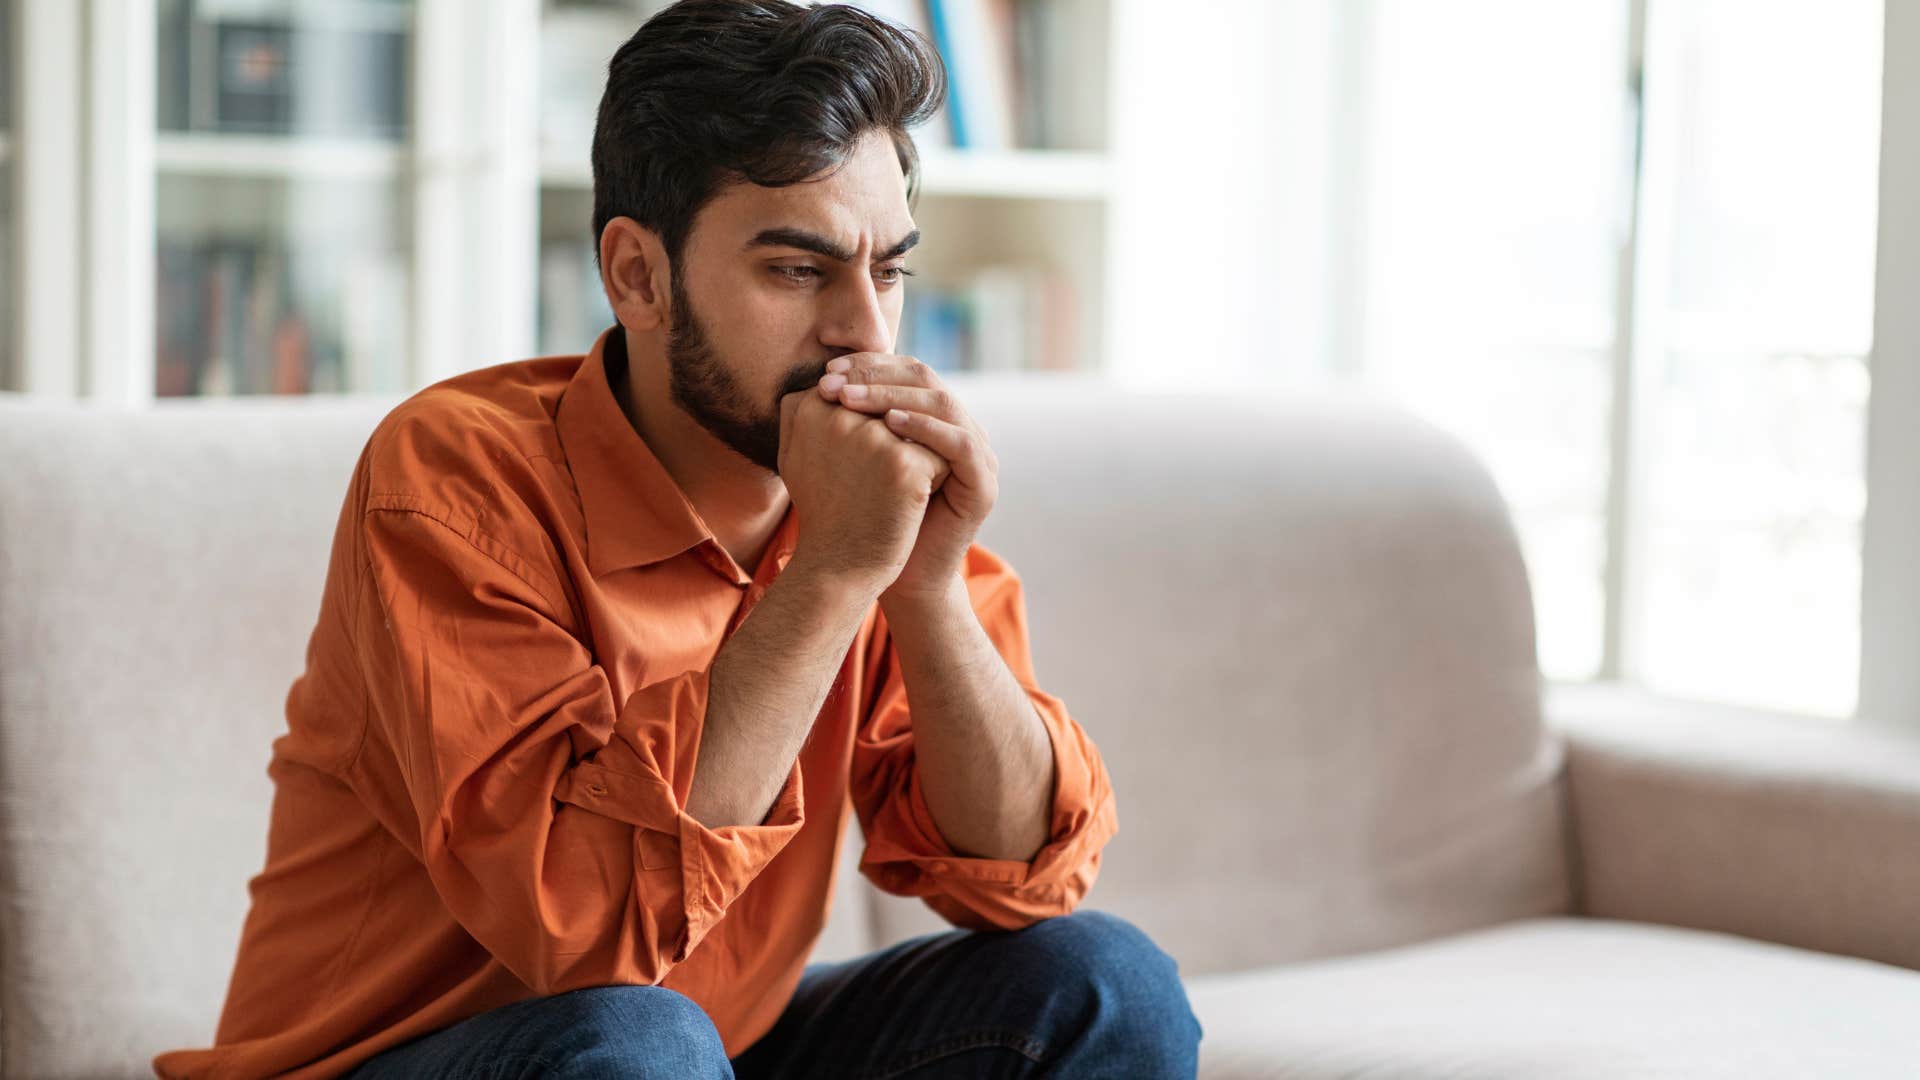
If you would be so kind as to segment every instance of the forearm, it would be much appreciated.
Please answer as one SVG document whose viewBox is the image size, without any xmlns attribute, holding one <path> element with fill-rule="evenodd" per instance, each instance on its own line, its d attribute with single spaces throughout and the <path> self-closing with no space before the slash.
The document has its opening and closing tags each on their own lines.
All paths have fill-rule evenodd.
<svg viewBox="0 0 1920 1080">
<path fill-rule="evenodd" d="M 706 827 L 763 823 L 807 736 L 875 594 L 812 574 L 796 561 L 789 564 L 717 654 L 710 672 L 707 709 L 686 810 Z"/>
<path fill-rule="evenodd" d="M 1051 743 L 1041 718 L 972 610 L 964 580 L 957 573 L 942 595 L 918 601 L 882 601 L 908 697 L 918 769 L 926 802 L 946 840 L 963 855 L 1029 861 L 1049 839 L 1054 767 Z"/>
</svg>

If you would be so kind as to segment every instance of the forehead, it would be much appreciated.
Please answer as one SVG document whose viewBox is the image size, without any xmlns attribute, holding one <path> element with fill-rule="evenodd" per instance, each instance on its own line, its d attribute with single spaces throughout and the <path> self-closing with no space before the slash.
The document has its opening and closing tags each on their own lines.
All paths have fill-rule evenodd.
<svg viewBox="0 0 1920 1080">
<path fill-rule="evenodd" d="M 821 234 L 854 249 L 880 247 L 894 243 L 915 227 L 906 199 L 906 181 L 890 136 L 877 130 L 864 136 L 848 159 L 830 173 L 824 170 L 811 179 L 782 187 L 765 187 L 748 183 L 729 184 L 701 210 L 695 231 L 728 240 L 735 247 L 764 229 L 794 227 Z"/>
</svg>

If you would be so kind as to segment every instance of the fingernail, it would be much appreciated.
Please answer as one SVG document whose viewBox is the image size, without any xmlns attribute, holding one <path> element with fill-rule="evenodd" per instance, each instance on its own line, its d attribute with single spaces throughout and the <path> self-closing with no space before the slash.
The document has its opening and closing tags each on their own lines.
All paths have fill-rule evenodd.
<svg viewBox="0 0 1920 1080">
<path fill-rule="evenodd" d="M 851 360 L 845 357 L 840 357 L 831 360 L 827 366 L 827 370 L 831 372 L 845 372 L 851 369 Z"/>
<path fill-rule="evenodd" d="M 838 390 L 846 384 L 846 376 L 839 374 L 828 374 L 821 379 L 820 386 L 824 389 L 830 391 Z"/>
<path fill-rule="evenodd" d="M 865 398 L 867 394 L 867 386 L 863 384 L 853 384 L 845 387 L 842 396 L 847 399 L 854 400 L 861 400 Z"/>
</svg>

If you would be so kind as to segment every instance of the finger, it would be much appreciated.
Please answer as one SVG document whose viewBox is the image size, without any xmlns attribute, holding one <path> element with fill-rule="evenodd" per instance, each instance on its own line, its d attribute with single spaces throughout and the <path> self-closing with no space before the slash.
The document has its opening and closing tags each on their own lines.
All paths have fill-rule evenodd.
<svg viewBox="0 0 1920 1080">
<path fill-rule="evenodd" d="M 900 408 L 910 412 L 926 413 L 970 431 L 985 446 L 988 442 L 985 430 L 927 368 L 932 385 L 922 386 L 878 381 L 841 385 L 835 382 L 832 389 L 822 388 L 822 396 L 858 411 L 881 417 L 888 408 Z M 997 467 L 997 460 L 988 447 L 986 455 L 991 466 Z M 876 375 L 885 373 L 876 369 Z"/>
<path fill-rule="evenodd" d="M 887 426 L 897 434 L 927 447 L 946 459 L 961 482 L 969 487 L 986 488 L 993 480 L 984 441 L 965 427 L 922 413 L 890 409 L 883 418 Z"/>
<path fill-rule="evenodd" d="M 839 359 L 850 361 L 845 370 L 836 370 L 830 363 L 828 373 L 842 375 L 846 383 L 884 383 L 929 386 L 941 386 L 938 375 L 932 368 L 913 357 L 881 354 L 857 354 Z"/>
<path fill-rule="evenodd" d="M 897 385 L 937 388 L 943 386 L 931 369 L 926 367 L 895 363 L 866 365 L 843 372 L 828 372 L 816 385 L 820 396 L 830 401 L 840 401 L 846 389 L 859 386 Z"/>
<path fill-rule="evenodd" d="M 868 351 L 846 354 L 830 360 L 824 369 L 829 373 L 843 373 L 860 364 L 895 359 L 894 354 Z"/>
<path fill-rule="evenodd" d="M 906 444 L 910 451 L 927 462 L 933 478 L 931 486 L 934 491 L 938 491 L 952 471 L 952 465 L 938 453 L 922 445 L 906 440 Z"/>
<path fill-rule="evenodd" d="M 880 365 L 889 365 L 907 363 L 918 363 L 917 358 L 906 355 L 881 352 L 858 352 L 844 355 L 833 359 L 825 367 L 826 373 L 839 373 L 844 374 L 859 368 Z"/>
<path fill-rule="evenodd" d="M 838 391 L 837 398 L 840 404 L 864 412 L 880 414 L 892 407 L 911 412 L 924 413 L 964 428 L 972 428 L 963 408 L 951 393 L 945 389 L 877 383 L 873 384 L 850 384 Z"/>
<path fill-rule="evenodd" d="M 779 447 L 783 449 L 791 445 L 791 430 L 794 416 L 800 403 L 806 399 L 799 393 L 790 393 L 782 396 L 780 404 L 779 433 Z"/>
</svg>

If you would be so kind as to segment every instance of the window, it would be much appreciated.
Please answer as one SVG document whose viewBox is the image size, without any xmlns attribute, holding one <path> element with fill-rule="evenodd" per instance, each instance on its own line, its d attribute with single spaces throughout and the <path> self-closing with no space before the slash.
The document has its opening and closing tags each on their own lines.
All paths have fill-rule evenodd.
<svg viewBox="0 0 1920 1080">
<path fill-rule="evenodd" d="M 1513 507 L 1534 586 L 1543 672 L 1557 678 L 1621 677 L 1662 692 L 1839 717 L 1852 714 L 1857 694 L 1867 359 L 1871 335 L 1882 21 L 1880 0 L 1751 3 L 1740 0 L 1568 0 L 1548 6 L 1521 0 L 1376 0 L 1367 7 L 1357 163 L 1360 269 L 1354 302 L 1359 372 L 1466 439 L 1487 462 Z"/>
<path fill-rule="evenodd" d="M 1750 4 L 1715 0 L 1653 0 L 1647 31 L 1647 131 L 1638 258 L 1634 488 L 1627 512 L 1625 672 L 1657 690 L 1844 717 L 1856 706 L 1860 630 L 1860 525 L 1865 502 L 1865 424 L 1874 283 L 1882 13 L 1879 1 Z"/>
</svg>

